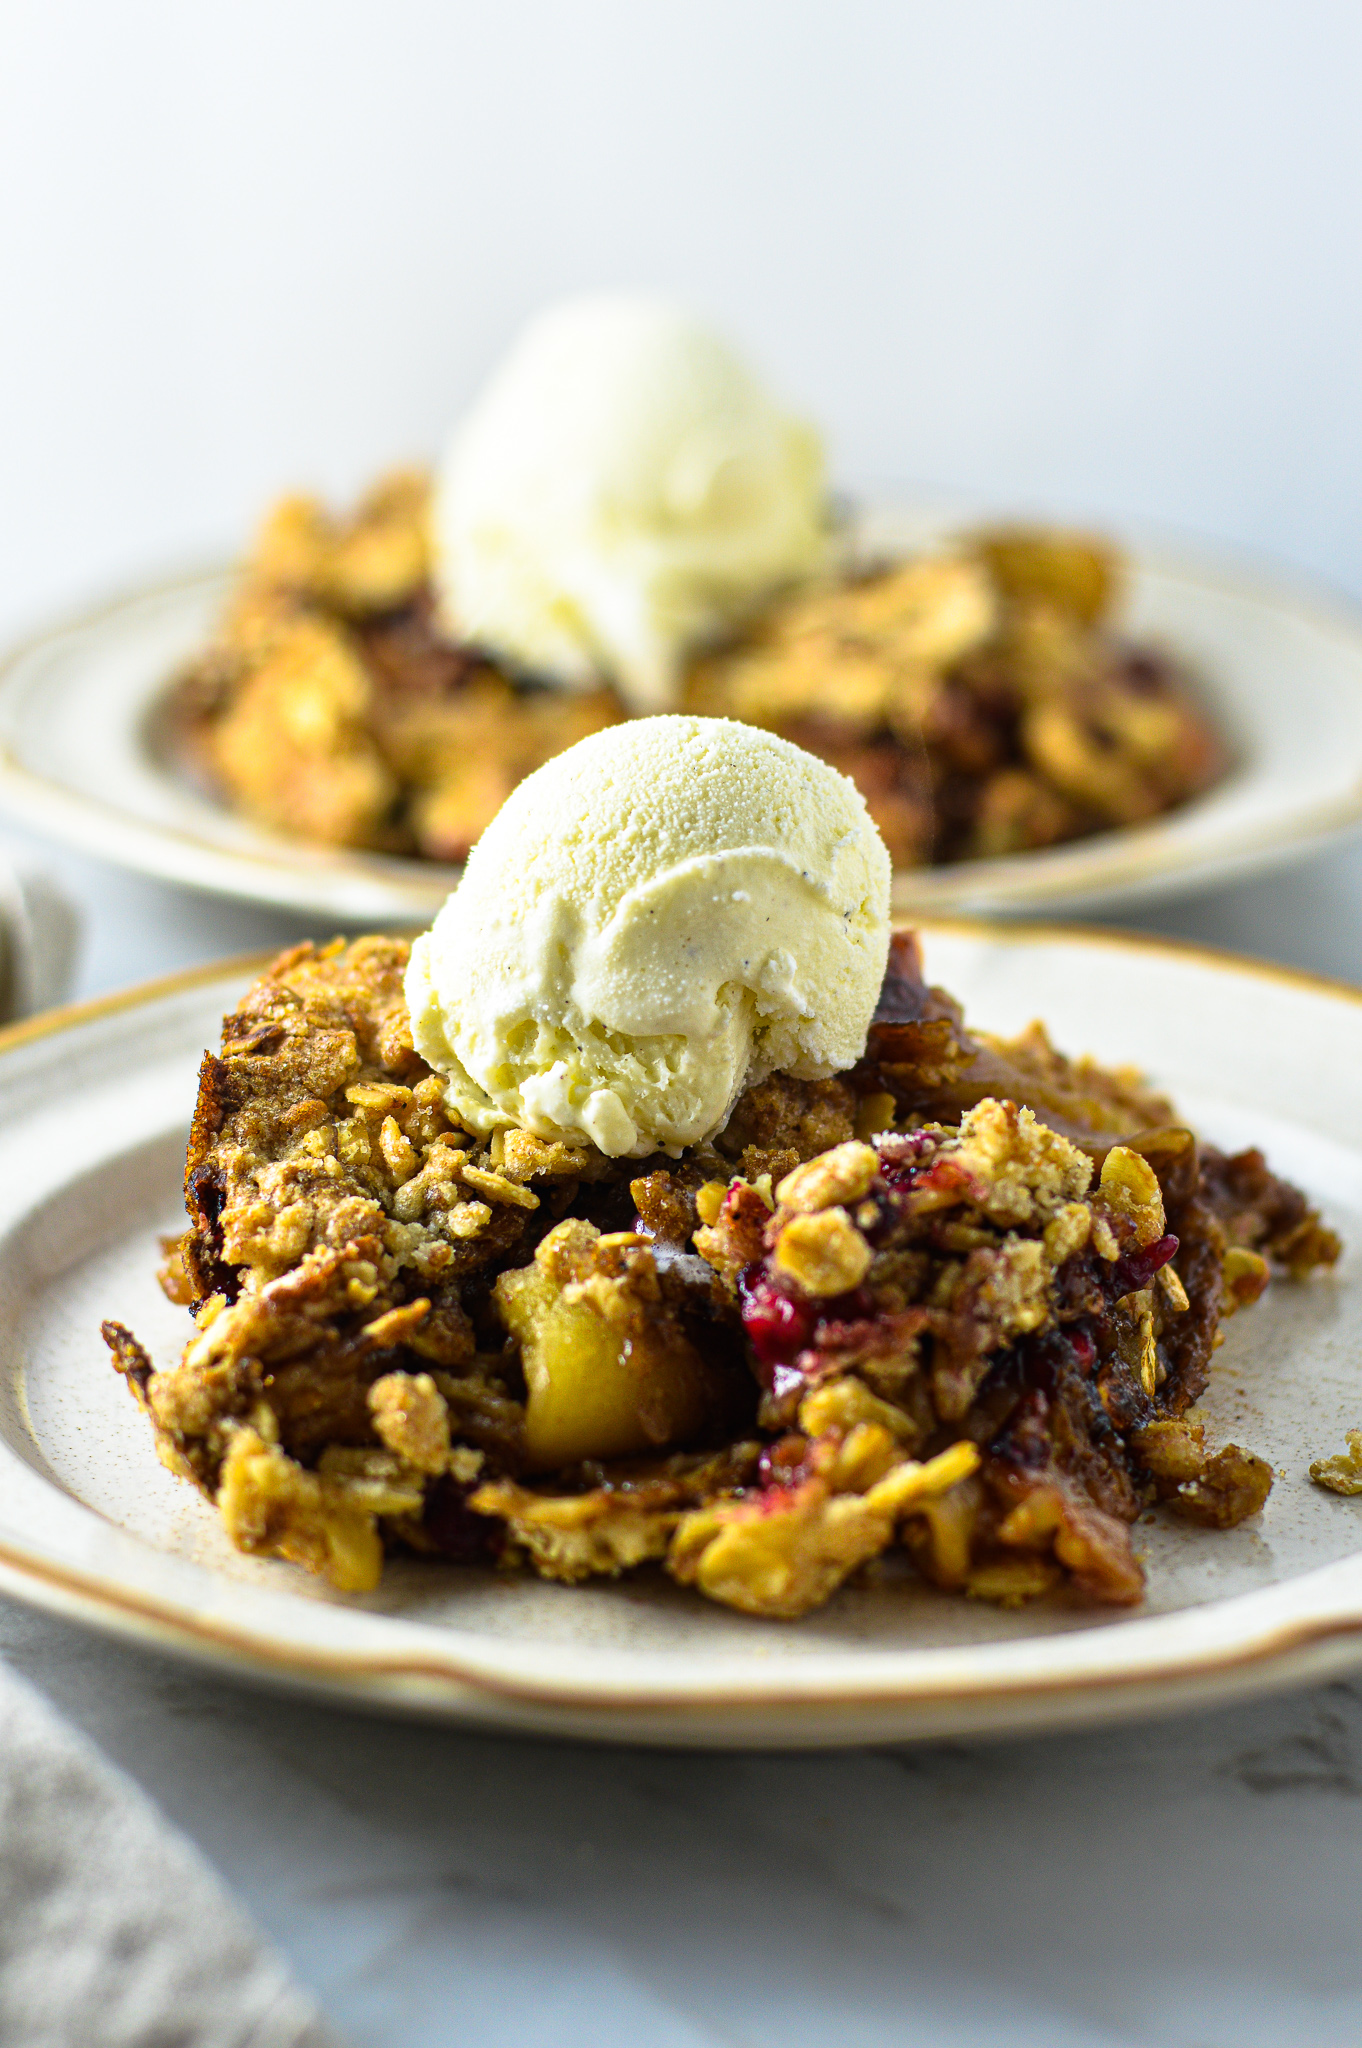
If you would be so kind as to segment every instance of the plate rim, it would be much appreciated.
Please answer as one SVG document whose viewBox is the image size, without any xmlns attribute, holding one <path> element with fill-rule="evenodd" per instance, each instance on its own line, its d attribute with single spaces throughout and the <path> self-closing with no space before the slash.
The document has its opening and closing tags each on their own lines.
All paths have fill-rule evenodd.
<svg viewBox="0 0 1362 2048">
<path fill-rule="evenodd" d="M 20 758 L 3 726 L 12 676 L 28 658 L 68 636 L 95 629 L 142 604 L 186 595 L 239 573 L 240 561 L 220 561 L 134 582 L 62 613 L 0 650 L 0 801 L 23 822 L 124 867 L 203 892 L 357 922 L 377 915 L 414 924 L 437 906 L 459 868 L 344 849 L 296 847 L 280 835 L 277 848 L 221 845 L 182 826 L 145 819 L 29 766 Z M 1174 834 L 1195 804 L 1136 825 L 1001 859 L 894 871 L 894 908 L 903 915 L 987 915 L 1021 920 L 1054 906 L 1062 915 L 1100 904 L 1148 900 L 1262 871 L 1345 838 L 1362 828 L 1362 758 L 1346 791 L 1287 804 L 1268 822 L 1239 821 L 1201 849 L 1180 846 Z M 1320 631 L 1351 636 L 1362 658 L 1362 604 L 1327 581 L 1256 552 L 1132 530 L 1128 549 L 1134 563 L 1160 575 L 1289 608 Z M 924 530 L 946 516 L 939 507 L 869 495 L 857 508 L 860 519 L 910 522 Z"/>
<path fill-rule="evenodd" d="M 862 1740 L 899 1714 L 932 1724 L 899 1729 L 898 1740 L 940 1732 L 941 1719 L 970 1720 L 981 1735 L 1169 1709 L 1277 1684 L 1362 1661 L 1362 1550 L 1270 1585 L 1213 1600 L 1208 1609 L 1221 1613 L 1247 1601 L 1270 1609 L 1237 1637 L 1193 1648 L 1167 1647 L 1108 1669 L 1053 1674 L 1037 1668 L 959 1683 L 947 1671 L 869 1672 L 853 1683 L 838 1674 L 755 1672 L 744 1685 L 719 1672 L 706 1685 L 681 1691 L 642 1683 L 600 1691 L 568 1674 L 493 1671 L 455 1646 L 331 1646 L 293 1640 L 135 1585 L 116 1569 L 108 1575 L 50 1555 L 0 1523 L 0 1589 L 31 1606 L 238 1675 L 387 1710 L 448 1713 L 503 1726 L 649 1741 L 835 1744 Z M 1083 924 L 935 916 L 911 921 L 915 928 L 1010 947 L 1067 942 L 1194 963 L 1362 1008 L 1362 986 L 1209 945 Z M 0 1030 L 0 1060 L 35 1043 L 261 969 L 278 951 L 223 958 L 73 1004 Z M 1323 1611 L 1281 1615 L 1281 1596 L 1328 1578 Z M 1126 1620 L 1123 1631 L 1159 1628 L 1201 1608 Z M 773 1733 L 745 1726 L 763 1715 L 783 1716 Z M 913 1646 L 897 1646 L 876 1656 L 893 1659 Z"/>
<path fill-rule="evenodd" d="M 1216 1688 L 1226 1677 L 1288 1684 L 1295 1675 L 1291 1665 L 1315 1650 L 1346 1647 L 1345 1666 L 1362 1661 L 1362 1583 L 1354 1610 L 1273 1623 L 1242 1644 L 1217 1646 L 1192 1658 L 1166 1653 L 1157 1661 L 1074 1676 L 1032 1672 L 981 1683 L 944 1683 L 925 1673 L 913 1683 L 885 1674 L 848 1687 L 841 1681 L 799 1686 L 738 1687 L 720 1677 L 682 1694 L 664 1687 L 596 1690 L 569 1680 L 535 1680 L 487 1670 L 455 1654 L 288 1646 L 243 1625 L 200 1615 L 66 1564 L 43 1558 L 0 1536 L 0 1590 L 44 1612 L 71 1613 L 103 1633 L 131 1637 L 234 1672 L 249 1671 L 280 1683 L 353 1700 L 365 1693 L 396 1709 L 414 1703 L 385 1688 L 405 1683 L 428 1688 L 455 1703 L 465 1699 L 538 1713 L 546 1731 L 575 1714 L 635 1724 L 640 1716 L 729 1717 L 730 1722 L 767 1713 L 854 1714 L 961 1707 L 979 1717 L 1014 1704 L 1084 1706 L 1090 1701 L 1113 1702 L 1118 1716 L 1131 1695 L 1155 1688 L 1180 1689 L 1174 1709 L 1194 1690 Z M 1220 1608 L 1284 1590 L 1272 1587 L 1210 1604 Z M 1337 1569 L 1333 1564 L 1299 1576 L 1294 1585 Z M 772 1747 L 788 1742 L 788 1728 L 772 1739 Z M 680 1738 L 704 1740 L 703 1727 Z M 1150 1627 L 1171 1617 L 1150 1616 Z"/>
</svg>

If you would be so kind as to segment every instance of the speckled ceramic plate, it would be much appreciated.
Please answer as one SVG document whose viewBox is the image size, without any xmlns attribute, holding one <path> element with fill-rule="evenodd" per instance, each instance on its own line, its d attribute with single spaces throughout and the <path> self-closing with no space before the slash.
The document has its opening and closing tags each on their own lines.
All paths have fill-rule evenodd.
<svg viewBox="0 0 1362 2048">
<path fill-rule="evenodd" d="M 412 1560 L 393 1563 L 375 1596 L 341 1599 L 289 1566 L 232 1552 L 207 1504 L 158 1466 L 146 1423 L 109 1365 L 97 1326 L 109 1314 L 129 1323 L 164 1361 L 180 1348 L 188 1319 L 159 1295 L 153 1275 L 157 1233 L 178 1227 L 183 1149 L 200 1054 L 248 977 L 248 964 L 202 972 L 7 1032 L 0 1049 L 0 1590 L 173 1653 L 343 1700 L 516 1729 L 676 1744 L 814 1745 L 1072 1725 L 1217 1699 L 1362 1663 L 1362 1504 L 1312 1488 L 1306 1467 L 1362 1421 L 1362 994 L 1215 955 L 1084 933 L 929 926 L 926 964 L 981 1024 L 1011 1031 L 1043 1013 L 1061 1045 L 1143 1065 L 1205 1134 L 1226 1146 L 1257 1142 L 1320 1202 L 1349 1247 L 1335 1274 L 1273 1288 L 1260 1307 L 1230 1323 L 1206 1403 L 1214 1428 L 1268 1455 L 1279 1475 L 1264 1515 L 1226 1534 L 1167 1520 L 1140 1525 L 1150 1590 L 1142 1611 L 1096 1611 L 1059 1598 L 1008 1614 L 906 1581 L 844 1590 L 826 1609 L 795 1624 L 761 1623 L 712 1606 L 656 1576 L 575 1588 Z"/>
<path fill-rule="evenodd" d="M 1143 900 L 1247 873 L 1298 856 L 1362 820 L 1362 620 L 1340 601 L 1252 567 L 1137 545 L 1131 552 L 1127 622 L 1133 631 L 1178 652 L 1191 666 L 1233 753 L 1233 769 L 1215 790 L 1163 820 L 1036 853 L 897 874 L 896 903 L 907 914 L 1072 912 Z M 178 774 L 164 740 L 162 710 L 168 676 L 205 642 L 231 582 L 221 571 L 146 590 L 39 637 L 0 664 L 0 806 L 40 830 L 124 865 L 199 888 L 301 910 L 343 922 L 427 922 L 459 873 L 434 863 L 320 849 L 266 831 L 210 801 Z M 970 516 L 883 509 L 865 511 L 855 525 L 857 543 L 867 553 L 904 552 L 968 523 Z"/>
</svg>

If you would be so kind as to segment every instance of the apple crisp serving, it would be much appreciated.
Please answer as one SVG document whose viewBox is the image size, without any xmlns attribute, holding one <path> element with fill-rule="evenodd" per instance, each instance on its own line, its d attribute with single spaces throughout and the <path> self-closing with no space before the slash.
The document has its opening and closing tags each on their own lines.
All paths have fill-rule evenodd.
<svg viewBox="0 0 1362 2048">
<path fill-rule="evenodd" d="M 678 709 L 736 718 L 786 736 L 853 777 L 898 867 L 1006 855 L 1148 820 L 1200 794 L 1225 770 L 1225 751 L 1173 662 L 1157 650 L 1124 642 L 1109 623 L 1120 575 L 1114 551 L 1088 538 L 1019 529 L 967 537 L 951 551 L 790 589 L 757 614 L 743 638 L 692 664 Z M 421 474 L 390 476 L 345 520 L 334 520 L 312 499 L 286 498 L 266 520 L 215 642 L 175 685 L 169 721 L 177 752 L 216 795 L 270 827 L 326 844 L 460 862 L 514 786 L 548 758 L 627 713 L 611 687 L 569 691 L 525 675 L 438 630 L 432 581 L 429 486 Z"/>
<path fill-rule="evenodd" d="M 936 1586 L 1010 1605 L 1063 1586 L 1096 1602 L 1134 1604 L 1143 1592 L 1130 1526 L 1153 1503 L 1222 1529 L 1262 1508 L 1270 1467 L 1247 1449 L 1211 1446 L 1195 1410 L 1224 1318 L 1259 1298 L 1274 1269 L 1296 1280 L 1337 1258 L 1339 1241 L 1255 1150 L 1228 1157 L 1199 1142 L 1135 1073 L 1064 1057 L 1037 1025 L 1010 1042 L 967 1028 L 956 1004 L 925 984 L 914 939 L 897 933 L 865 1056 L 848 1074 L 812 1083 L 777 1074 L 745 1092 L 717 1140 L 675 1157 L 623 1161 L 514 1128 L 480 1139 L 450 1120 L 442 1081 L 415 1052 L 403 989 L 408 943 L 380 936 L 285 953 L 224 1022 L 221 1053 L 205 1055 L 186 1168 L 188 1230 L 167 1244 L 162 1284 L 196 1324 L 180 1362 L 160 1368 L 122 1324 L 103 1325 L 115 1361 L 150 1419 L 162 1460 L 205 1492 L 240 1549 L 297 1562 L 348 1593 L 375 1587 L 386 1550 L 532 1570 L 568 1583 L 654 1563 L 710 1598 L 757 1616 L 794 1617 L 824 1602 L 851 1574 L 894 1552 Z"/>
</svg>

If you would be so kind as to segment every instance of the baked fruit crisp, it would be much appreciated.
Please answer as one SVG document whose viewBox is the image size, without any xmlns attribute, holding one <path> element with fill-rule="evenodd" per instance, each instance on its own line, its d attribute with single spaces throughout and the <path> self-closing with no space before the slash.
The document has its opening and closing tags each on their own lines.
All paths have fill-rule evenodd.
<svg viewBox="0 0 1362 2048">
<path fill-rule="evenodd" d="M 1086 538 L 1022 529 L 972 536 L 948 552 L 788 590 L 754 618 L 745 637 L 692 665 L 677 709 L 733 717 L 786 736 L 856 781 L 899 867 L 1006 855 L 1148 820 L 1197 796 L 1225 770 L 1226 752 L 1172 661 L 1155 649 L 1125 643 L 1109 624 L 1120 568 L 1112 549 Z M 320 843 L 460 862 L 513 787 L 543 761 L 627 713 L 609 686 L 573 693 L 525 676 L 438 631 L 431 571 L 429 484 L 421 474 L 401 473 L 384 480 L 349 520 L 334 520 L 308 498 L 286 498 L 267 519 L 215 642 L 176 684 L 169 720 L 175 749 L 213 793 L 270 827 Z"/>
<path fill-rule="evenodd" d="M 168 1245 L 162 1284 L 194 1313 L 195 1331 L 179 1363 L 160 1369 L 121 1324 L 103 1326 L 116 1363 L 151 1420 L 164 1463 L 203 1489 L 242 1550 L 294 1560 L 346 1592 L 373 1588 L 386 1550 L 532 1570 L 568 1582 L 655 1562 L 682 1583 L 751 1615 L 797 1617 L 890 1552 L 939 1587 L 1009 1604 L 1064 1586 L 1095 1602 L 1134 1604 L 1144 1588 L 1130 1527 L 1156 1501 L 1197 1523 L 1228 1528 L 1263 1506 L 1273 1475 L 1251 1450 L 1210 1446 L 1195 1409 L 1224 1317 L 1256 1301 L 1274 1269 L 1296 1280 L 1337 1258 L 1339 1241 L 1255 1150 L 1228 1157 L 1200 1143 L 1135 1075 L 1064 1057 L 1037 1025 L 1011 1042 L 968 1029 L 950 997 L 925 985 L 914 938 L 897 933 L 864 1058 L 846 1075 L 807 1083 L 777 1074 L 744 1093 L 718 1140 L 674 1159 L 618 1160 L 513 1128 L 480 1140 L 450 1122 L 442 1082 L 415 1053 L 403 990 L 408 944 L 381 936 L 285 953 L 225 1020 L 221 1054 L 205 1056 L 185 1175 L 189 1229 Z"/>
</svg>

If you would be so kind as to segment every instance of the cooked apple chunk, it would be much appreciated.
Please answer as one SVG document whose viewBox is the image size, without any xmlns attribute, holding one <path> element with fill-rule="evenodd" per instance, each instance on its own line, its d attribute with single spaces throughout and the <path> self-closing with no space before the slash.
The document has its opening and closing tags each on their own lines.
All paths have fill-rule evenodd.
<svg viewBox="0 0 1362 2048">
<path fill-rule="evenodd" d="M 716 1406 L 715 1373 L 687 1338 L 678 1317 L 663 1300 L 654 1255 L 644 1239 L 630 1232 L 602 1233 L 586 1220 L 570 1218 L 556 1226 L 539 1244 L 532 1265 L 500 1274 L 493 1295 L 504 1326 L 520 1344 L 527 1389 L 525 1444 L 529 1468 L 544 1472 L 589 1459 L 611 1459 L 656 1449 L 698 1435 Z"/>
</svg>

